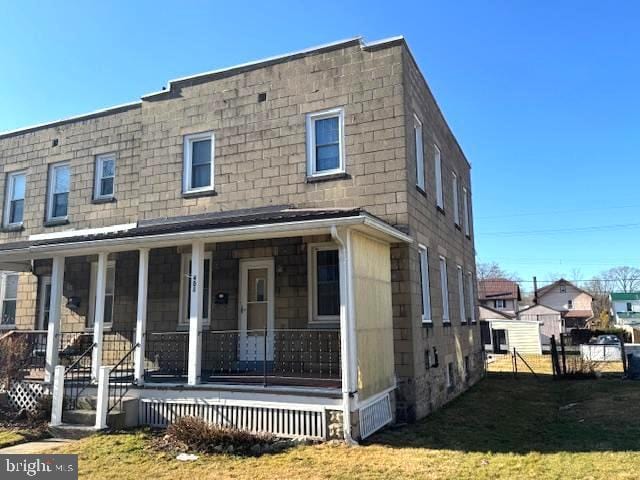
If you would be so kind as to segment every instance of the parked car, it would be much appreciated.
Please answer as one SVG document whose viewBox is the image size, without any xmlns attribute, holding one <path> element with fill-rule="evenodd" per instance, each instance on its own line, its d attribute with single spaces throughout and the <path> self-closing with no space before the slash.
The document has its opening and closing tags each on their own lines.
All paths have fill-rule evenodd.
<svg viewBox="0 0 640 480">
<path fill-rule="evenodd" d="M 589 343 L 593 344 L 597 344 L 604 345 L 602 344 L 620 345 L 620 338 L 615 335 L 600 335 L 596 338 L 592 339 Z"/>
</svg>

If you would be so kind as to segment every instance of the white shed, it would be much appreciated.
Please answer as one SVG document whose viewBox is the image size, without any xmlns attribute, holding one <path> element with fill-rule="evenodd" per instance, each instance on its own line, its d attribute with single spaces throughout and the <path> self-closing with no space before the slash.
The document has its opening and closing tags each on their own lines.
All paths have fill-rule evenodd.
<svg viewBox="0 0 640 480">
<path fill-rule="evenodd" d="M 515 348 L 519 353 L 526 354 L 542 354 L 542 350 L 540 332 L 540 322 L 531 320 L 505 319 L 487 319 L 484 328 L 484 336 L 485 350 L 497 353 L 505 353 L 511 351 Z"/>
</svg>

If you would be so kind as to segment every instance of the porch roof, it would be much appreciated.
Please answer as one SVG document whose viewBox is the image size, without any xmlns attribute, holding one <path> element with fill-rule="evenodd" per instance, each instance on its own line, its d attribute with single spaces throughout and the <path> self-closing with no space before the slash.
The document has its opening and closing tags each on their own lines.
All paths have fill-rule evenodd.
<svg viewBox="0 0 640 480">
<path fill-rule="evenodd" d="M 412 239 L 398 229 L 360 208 L 344 209 L 299 209 L 288 206 L 273 206 L 176 217 L 167 217 L 141 221 L 137 223 L 85 230 L 70 230 L 30 236 L 28 240 L 0 244 L 0 264 L 43 258 L 56 254 L 74 256 L 107 251 L 121 251 L 140 248 L 157 248 L 191 243 L 195 238 L 214 243 L 221 242 L 322 234 L 329 233 L 332 227 L 351 227 L 390 243 L 411 243 Z"/>
</svg>

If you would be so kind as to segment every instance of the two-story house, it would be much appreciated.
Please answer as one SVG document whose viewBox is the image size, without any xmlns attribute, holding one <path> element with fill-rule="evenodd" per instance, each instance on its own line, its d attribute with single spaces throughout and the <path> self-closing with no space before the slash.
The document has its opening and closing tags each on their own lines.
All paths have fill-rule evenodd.
<svg viewBox="0 0 640 480">
<path fill-rule="evenodd" d="M 521 311 L 521 315 L 546 314 L 559 313 L 562 319 L 562 332 L 567 333 L 576 328 L 585 328 L 593 316 L 592 302 L 593 298 L 591 294 L 568 281 L 564 279 L 560 279 L 552 283 L 535 291 L 534 296 L 534 306 Z M 548 308 L 541 310 L 537 306 Z"/>
<path fill-rule="evenodd" d="M 499 278 L 493 279 L 484 279 L 479 281 L 478 292 L 478 297 L 480 308 L 480 316 L 482 320 L 483 315 L 491 315 L 498 314 L 509 318 L 513 318 L 518 310 L 519 303 L 522 299 L 519 284 L 512 280 Z"/>
<path fill-rule="evenodd" d="M 212 422 L 287 436 L 363 438 L 392 421 L 396 413 L 408 421 L 425 416 L 476 382 L 484 371 L 477 318 L 470 167 L 402 36 L 369 44 L 357 38 L 170 81 L 167 87 L 131 103 L 71 118 L 0 134 L 0 188 L 4 199 L 0 244 L 2 327 L 40 338 L 37 352 L 44 352 L 44 385 L 54 390 L 53 425 L 69 422 L 80 395 L 98 395 L 95 426 L 102 429 L 125 400 L 137 402 L 134 423 L 162 426 L 181 415 L 200 415 Z"/>
<path fill-rule="evenodd" d="M 611 315 L 614 324 L 621 327 L 625 326 L 640 327 L 640 292 L 610 292 Z"/>
</svg>

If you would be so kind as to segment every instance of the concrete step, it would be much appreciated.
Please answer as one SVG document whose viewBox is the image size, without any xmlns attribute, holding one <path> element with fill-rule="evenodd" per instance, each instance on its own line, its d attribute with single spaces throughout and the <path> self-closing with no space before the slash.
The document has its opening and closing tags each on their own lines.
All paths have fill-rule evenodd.
<svg viewBox="0 0 640 480">
<path fill-rule="evenodd" d="M 92 426 L 80 425 L 72 425 L 63 423 L 62 425 L 53 427 L 54 426 L 49 426 L 49 431 L 52 436 L 56 438 L 74 440 L 85 438 L 92 435 L 96 433 L 96 431 Z"/>
<path fill-rule="evenodd" d="M 97 408 L 97 399 L 96 395 L 83 395 L 77 400 L 76 410 L 91 410 L 95 411 Z M 121 410 L 126 409 L 127 404 L 137 401 L 132 397 L 126 397 L 126 395 L 114 410 Z M 114 401 L 110 400 L 109 408 L 113 405 Z"/>
<path fill-rule="evenodd" d="M 65 410 L 63 413 L 63 422 L 68 425 L 93 427 L 95 425 L 96 415 L 96 410 Z M 121 429 L 126 427 L 126 415 L 124 411 L 118 411 L 114 410 L 108 414 L 107 420 L 107 424 L 110 428 Z"/>
</svg>

